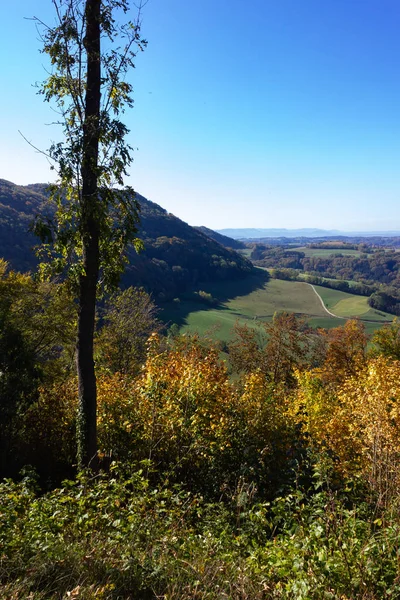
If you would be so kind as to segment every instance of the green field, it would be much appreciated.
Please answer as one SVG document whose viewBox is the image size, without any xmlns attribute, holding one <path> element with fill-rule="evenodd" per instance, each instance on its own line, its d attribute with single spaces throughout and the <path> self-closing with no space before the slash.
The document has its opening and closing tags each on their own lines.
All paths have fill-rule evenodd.
<svg viewBox="0 0 400 600">
<path fill-rule="evenodd" d="M 352 249 L 324 248 L 297 247 L 296 246 L 295 250 L 304 253 L 306 257 L 326 257 L 337 254 L 348 255 L 359 257 L 361 253 L 357 250 Z"/>
<path fill-rule="evenodd" d="M 368 304 L 367 297 L 355 295 L 337 290 L 333 290 L 322 286 L 313 286 L 322 299 L 325 305 L 331 312 L 340 317 L 358 317 L 365 322 L 375 322 L 380 323 L 394 320 L 392 315 L 370 308 Z"/>
<path fill-rule="evenodd" d="M 350 296 L 353 297 L 357 297 L 350 294 L 342 291 L 336 290 L 326 287 L 317 285 L 313 285 L 313 286 L 317 292 L 321 297 L 325 305 L 330 311 L 334 312 L 333 307 L 341 301 L 346 299 Z"/>
<path fill-rule="evenodd" d="M 305 317 L 312 327 L 332 328 L 343 324 L 346 317 L 358 316 L 364 322 L 369 333 L 382 325 L 384 321 L 391 321 L 393 317 L 370 309 L 365 298 L 319 286 L 315 286 L 316 291 L 320 294 L 325 304 L 337 317 L 329 316 L 311 285 L 305 283 L 272 279 L 266 282 L 264 273 L 260 272 L 244 281 L 211 283 L 203 283 L 199 288 L 222 300 L 217 307 L 208 307 L 199 302 L 183 298 L 177 306 L 172 303 L 166 305 L 161 316 L 166 323 L 178 323 L 182 331 L 195 331 L 202 335 L 208 334 L 215 339 L 227 341 L 233 337 L 233 328 L 236 322 L 245 323 L 250 326 L 256 326 L 261 321 L 270 321 L 276 311 L 287 311 Z"/>
</svg>

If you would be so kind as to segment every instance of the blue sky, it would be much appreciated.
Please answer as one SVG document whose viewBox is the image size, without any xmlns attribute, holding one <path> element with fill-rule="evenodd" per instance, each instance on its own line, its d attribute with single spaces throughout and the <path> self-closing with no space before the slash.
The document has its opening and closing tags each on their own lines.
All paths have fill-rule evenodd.
<svg viewBox="0 0 400 600">
<path fill-rule="evenodd" d="M 316 227 L 349 230 L 400 230 L 400 68 L 400 0 L 176 0 L 149 0 L 143 11 L 142 33 L 148 40 L 148 49 L 137 58 L 137 66 L 130 77 L 135 89 L 135 107 L 124 118 L 131 131 L 129 141 L 136 149 L 128 181 L 137 191 L 191 224 L 212 227 Z M 3 87 L 0 97 L 1 130 L 0 177 L 22 184 L 50 180 L 52 175 L 44 157 L 34 152 L 19 135 L 18 129 L 38 147 L 45 149 L 59 136 L 50 106 L 35 94 L 34 83 L 45 78 L 46 58 L 39 53 L 40 42 L 33 22 L 24 18 L 34 15 L 49 23 L 54 18 L 51 0 L 21 0 L 7 5 L 0 23 L 0 50 Z"/>
</svg>

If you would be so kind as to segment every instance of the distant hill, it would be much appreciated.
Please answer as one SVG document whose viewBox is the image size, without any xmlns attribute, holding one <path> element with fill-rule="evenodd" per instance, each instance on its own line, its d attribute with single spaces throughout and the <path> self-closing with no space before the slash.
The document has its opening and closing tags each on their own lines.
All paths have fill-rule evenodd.
<svg viewBox="0 0 400 600">
<path fill-rule="evenodd" d="M 188 225 L 156 204 L 137 194 L 137 198 L 141 207 L 141 222 L 138 236 L 144 241 L 145 251 L 138 255 L 132 249 L 129 253 L 129 262 L 123 280 L 123 285 L 142 285 L 160 300 L 172 298 L 200 281 L 232 280 L 247 276 L 254 269 L 249 261 L 232 250 L 224 247 L 200 231 Z M 25 186 L 19 186 L 4 180 L 0 180 L 0 257 L 5 258 L 15 270 L 25 271 L 34 269 L 37 263 L 36 257 L 31 250 L 38 240 L 29 232 L 29 226 L 35 215 L 40 213 L 50 215 L 54 209 L 48 202 L 45 184 L 36 184 Z"/>
<path fill-rule="evenodd" d="M 28 231 L 34 215 L 48 211 L 46 197 L 41 193 L 42 189 L 35 186 L 18 186 L 8 181 L 0 180 L 0 257 L 6 259 L 16 270 L 25 271 L 35 268 L 37 261 L 31 249 L 38 241 L 36 237 Z"/>
<path fill-rule="evenodd" d="M 234 239 L 225 235 L 223 235 L 213 230 L 203 226 L 198 226 L 194 228 L 196 229 L 212 239 L 216 241 L 222 245 L 227 248 L 231 248 L 237 250 L 246 248 L 246 246 L 243 242 Z"/>
<path fill-rule="evenodd" d="M 383 236 L 387 237 L 396 236 L 400 236 L 400 231 L 372 232 L 345 232 L 337 230 L 327 230 L 311 228 L 294 229 L 276 228 L 267 229 L 245 228 L 234 229 L 233 227 L 225 229 L 217 230 L 217 233 L 237 239 L 242 240 L 259 240 L 271 238 L 280 238 L 289 239 L 298 238 L 302 239 L 311 238 L 321 238 L 321 239 L 333 237 L 364 237 Z"/>
</svg>

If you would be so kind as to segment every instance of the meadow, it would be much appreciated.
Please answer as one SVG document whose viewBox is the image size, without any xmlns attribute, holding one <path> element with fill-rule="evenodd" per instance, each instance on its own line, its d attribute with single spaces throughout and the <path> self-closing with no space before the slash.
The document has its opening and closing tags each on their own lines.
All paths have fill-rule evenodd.
<svg viewBox="0 0 400 600">
<path fill-rule="evenodd" d="M 360 251 L 352 249 L 348 249 L 332 248 L 313 248 L 305 246 L 306 247 L 298 247 L 294 248 L 296 251 L 303 252 L 306 257 L 327 257 L 340 254 L 358 257 L 361 255 Z"/>
<path fill-rule="evenodd" d="M 201 335 L 207 334 L 217 340 L 228 341 L 233 338 L 233 328 L 236 322 L 256 328 L 258 321 L 270 321 L 276 311 L 292 312 L 305 318 L 311 327 L 322 327 L 328 329 L 342 325 L 347 318 L 359 317 L 364 323 L 369 334 L 387 322 L 393 320 L 392 314 L 382 313 L 368 307 L 367 298 L 319 286 L 314 287 L 327 309 L 338 316 L 334 317 L 327 313 L 312 286 L 306 283 L 273 279 L 267 280 L 261 270 L 247 281 L 203 283 L 200 288 L 220 301 L 218 305 L 208 306 L 192 297 L 182 298 L 180 302 L 167 304 L 161 314 L 163 321 L 170 324 L 176 323 L 182 331 L 195 331 Z"/>
</svg>

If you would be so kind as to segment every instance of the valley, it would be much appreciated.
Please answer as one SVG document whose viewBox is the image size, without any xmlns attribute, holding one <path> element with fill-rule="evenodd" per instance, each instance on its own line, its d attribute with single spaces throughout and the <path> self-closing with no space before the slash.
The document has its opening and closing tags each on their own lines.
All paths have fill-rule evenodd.
<svg viewBox="0 0 400 600">
<path fill-rule="evenodd" d="M 371 334 L 385 322 L 391 322 L 394 316 L 383 309 L 397 302 L 396 295 L 398 256 L 392 248 L 378 245 L 390 243 L 386 238 L 370 240 L 363 244 L 358 238 L 345 240 L 304 238 L 300 241 L 271 239 L 260 242 L 234 240 L 204 227 L 191 227 L 156 204 L 137 194 L 141 209 L 141 223 L 137 234 L 144 242 L 144 251 L 139 254 L 129 250 L 129 261 L 122 283 L 123 287 L 142 286 L 160 306 L 160 316 L 168 328 L 172 325 L 182 332 L 194 331 L 225 343 L 232 339 L 234 326 L 237 321 L 255 327 L 259 321 L 270 321 L 275 313 L 280 311 L 291 312 L 305 318 L 310 327 L 330 329 L 344 323 L 348 318 L 358 318 L 364 323 L 367 333 Z M 10 268 L 23 271 L 35 270 L 37 262 L 31 247 L 37 242 L 29 228 L 36 214 L 46 214 L 50 219 L 55 208 L 48 202 L 45 184 L 19 186 L 0 179 L 0 256 L 8 261 Z M 375 309 L 368 302 L 368 296 L 378 291 Z M 368 285 L 355 282 L 363 277 L 368 277 Z M 392 238 L 392 244 L 396 245 L 398 239 Z M 382 296 L 382 290 L 392 295 Z"/>
<path fill-rule="evenodd" d="M 385 323 L 393 321 L 393 315 L 375 310 L 368 306 L 366 297 L 356 295 L 302 282 L 268 279 L 261 269 L 245 281 L 227 282 L 201 283 L 201 289 L 220 302 L 215 306 L 206 307 L 202 302 L 197 302 L 191 297 L 181 298 L 179 303 L 168 303 L 163 306 L 161 317 L 167 324 L 177 323 L 182 332 L 194 331 L 201 335 L 207 335 L 224 342 L 233 339 L 233 329 L 236 322 L 256 328 L 259 321 L 271 321 L 276 311 L 294 312 L 297 316 L 304 317 L 311 327 L 328 329 L 342 325 L 347 318 L 358 318 L 364 323 L 367 333 L 371 334 Z"/>
</svg>

